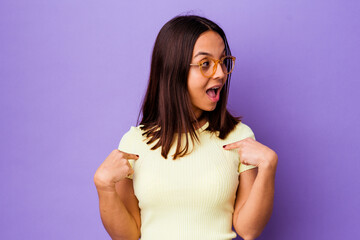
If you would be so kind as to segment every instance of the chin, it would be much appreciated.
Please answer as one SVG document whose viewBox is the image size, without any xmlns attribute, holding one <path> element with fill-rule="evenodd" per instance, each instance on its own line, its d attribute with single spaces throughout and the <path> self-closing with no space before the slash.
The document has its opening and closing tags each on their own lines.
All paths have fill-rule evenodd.
<svg viewBox="0 0 360 240">
<path fill-rule="evenodd" d="M 215 104 L 212 106 L 206 106 L 208 107 L 201 109 L 204 111 L 208 111 L 209 112 L 214 111 L 217 105 Z"/>
</svg>

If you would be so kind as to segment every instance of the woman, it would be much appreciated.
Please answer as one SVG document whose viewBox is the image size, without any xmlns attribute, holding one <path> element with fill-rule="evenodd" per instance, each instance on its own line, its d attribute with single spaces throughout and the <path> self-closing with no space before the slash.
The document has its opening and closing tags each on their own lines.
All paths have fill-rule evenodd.
<svg viewBox="0 0 360 240">
<path fill-rule="evenodd" d="M 145 240 L 174 239 L 231 239 L 236 237 L 236 233 L 232 230 L 232 226 L 241 237 L 247 240 L 254 239 L 260 235 L 271 215 L 273 205 L 274 183 L 277 161 L 277 156 L 274 151 L 256 141 L 250 128 L 228 112 L 226 108 L 230 77 L 235 61 L 231 54 L 230 49 L 223 30 L 213 22 L 205 18 L 197 16 L 180 16 L 171 20 L 163 26 L 156 40 L 153 51 L 149 84 L 142 108 L 142 119 L 139 126 L 130 128 L 120 141 L 119 148 L 111 152 L 95 173 L 94 180 L 98 191 L 101 217 L 105 228 L 113 239 L 141 239 Z"/>
</svg>

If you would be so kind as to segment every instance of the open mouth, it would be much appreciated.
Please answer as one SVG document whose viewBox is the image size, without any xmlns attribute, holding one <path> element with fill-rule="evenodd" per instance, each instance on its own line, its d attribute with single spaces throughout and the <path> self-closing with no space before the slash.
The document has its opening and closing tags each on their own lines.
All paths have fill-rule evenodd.
<svg viewBox="0 0 360 240">
<path fill-rule="evenodd" d="M 215 98 L 219 90 L 219 87 L 213 87 L 215 88 L 211 88 L 206 91 L 207 95 L 209 95 L 210 98 Z"/>
<path fill-rule="evenodd" d="M 206 91 L 206 92 L 211 101 L 216 102 L 219 100 L 220 91 L 220 87 L 218 86 L 216 87 L 211 88 L 207 90 Z"/>
</svg>

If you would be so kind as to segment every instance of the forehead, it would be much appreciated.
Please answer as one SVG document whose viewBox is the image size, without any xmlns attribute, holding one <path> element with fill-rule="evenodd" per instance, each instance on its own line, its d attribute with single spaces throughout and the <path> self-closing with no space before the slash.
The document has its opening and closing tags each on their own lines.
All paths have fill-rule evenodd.
<svg viewBox="0 0 360 240">
<path fill-rule="evenodd" d="M 197 53 L 201 52 L 205 52 L 210 54 L 214 56 L 214 57 L 218 57 L 222 55 L 225 48 L 225 45 L 223 40 L 220 35 L 216 32 L 212 31 L 207 31 L 203 33 L 202 33 L 197 40 L 194 46 L 193 54 L 193 58 Z"/>
</svg>

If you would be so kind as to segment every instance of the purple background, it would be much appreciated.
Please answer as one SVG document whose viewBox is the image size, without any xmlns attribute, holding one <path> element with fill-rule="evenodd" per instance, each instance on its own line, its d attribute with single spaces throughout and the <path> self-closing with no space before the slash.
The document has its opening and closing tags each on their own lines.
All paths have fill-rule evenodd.
<svg viewBox="0 0 360 240">
<path fill-rule="evenodd" d="M 276 179 L 276 192 L 273 216 L 259 239 L 360 239 L 359 223 L 360 219 L 359 137 L 360 43 L 360 2 L 335 0 L 213 1 L 182 0 L 178 2 L 162 1 L 49 1 L 41 0 L 25 1 L 1 0 L 0 5 L 0 86 L 1 109 L 0 218 L 0 239 L 109 239 L 99 218 L 97 194 L 93 182 L 93 173 L 110 152 L 117 147 L 122 135 L 135 123 L 148 78 L 151 52 L 158 31 L 169 19 L 181 13 L 194 13 L 210 18 L 221 25 L 227 34 L 232 51 L 237 60 L 232 82 L 229 107 L 234 114 L 245 116 L 242 120 L 252 128 L 258 140 L 278 152 L 279 162 Z"/>
</svg>

